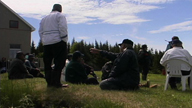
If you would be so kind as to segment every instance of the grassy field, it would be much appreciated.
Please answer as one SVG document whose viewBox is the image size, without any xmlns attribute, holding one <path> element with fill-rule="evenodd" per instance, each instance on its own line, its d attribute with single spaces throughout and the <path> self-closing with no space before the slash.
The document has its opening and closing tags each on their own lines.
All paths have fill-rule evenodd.
<svg viewBox="0 0 192 108">
<path fill-rule="evenodd" d="M 70 86 L 67 88 L 58 89 L 54 88 L 47 88 L 45 80 L 41 78 L 28 79 L 18 80 L 8 80 L 7 74 L 1 74 L 0 81 L 0 108 L 11 108 L 9 107 L 16 108 L 54 108 L 91 108 L 192 108 L 192 91 L 187 86 L 187 90 L 183 92 L 181 89 L 181 85 L 178 84 L 179 90 L 171 90 L 169 86 L 168 91 L 164 91 L 165 76 L 158 74 L 149 74 L 148 77 L 151 84 L 158 84 L 158 88 L 141 88 L 140 90 L 132 91 L 111 91 L 101 90 L 98 85 L 76 85 L 68 83 Z M 101 76 L 101 72 L 94 72 L 99 76 Z M 146 83 L 145 81 L 141 81 L 141 83 Z"/>
</svg>

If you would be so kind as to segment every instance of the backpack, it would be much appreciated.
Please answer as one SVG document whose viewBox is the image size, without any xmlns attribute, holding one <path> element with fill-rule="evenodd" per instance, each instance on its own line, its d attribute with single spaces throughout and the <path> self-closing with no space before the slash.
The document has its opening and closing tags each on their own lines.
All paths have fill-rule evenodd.
<svg viewBox="0 0 192 108">
<path fill-rule="evenodd" d="M 113 66 L 113 64 L 110 60 L 109 62 L 106 62 L 102 68 L 101 72 L 102 70 L 102 74 L 101 78 L 102 80 L 107 79 L 110 73 Z"/>
</svg>

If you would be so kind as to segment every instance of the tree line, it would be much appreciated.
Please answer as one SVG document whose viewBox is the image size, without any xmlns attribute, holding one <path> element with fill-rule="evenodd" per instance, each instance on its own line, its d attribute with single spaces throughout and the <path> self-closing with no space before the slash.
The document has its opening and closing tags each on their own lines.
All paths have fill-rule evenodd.
<svg viewBox="0 0 192 108">
<path fill-rule="evenodd" d="M 71 43 L 67 43 L 68 53 L 69 54 L 74 52 L 78 50 L 79 51 L 84 54 L 84 59 L 85 63 L 93 67 L 95 70 L 100 71 L 102 67 L 105 63 L 109 61 L 107 58 L 100 56 L 102 55 L 96 54 L 91 54 L 89 50 L 91 49 L 89 48 L 95 48 L 112 52 L 117 53 L 119 53 L 120 49 L 120 48 L 117 42 L 113 46 L 108 43 L 108 41 L 107 41 L 103 43 L 96 40 L 95 41 L 94 43 L 87 43 L 83 40 L 82 40 L 79 42 L 75 41 L 74 37 Z M 152 48 L 147 50 L 151 53 L 152 59 L 152 64 L 150 68 L 150 73 L 158 74 L 162 73 L 163 66 L 159 63 L 162 56 L 163 56 L 164 52 L 156 50 L 156 49 L 154 49 Z M 41 41 L 41 39 L 36 47 L 33 40 L 31 46 L 31 53 L 36 55 L 36 57 L 42 58 L 43 56 L 43 45 Z M 137 55 L 139 51 L 140 50 L 142 45 L 140 44 L 134 44 L 133 48 L 136 53 Z"/>
</svg>

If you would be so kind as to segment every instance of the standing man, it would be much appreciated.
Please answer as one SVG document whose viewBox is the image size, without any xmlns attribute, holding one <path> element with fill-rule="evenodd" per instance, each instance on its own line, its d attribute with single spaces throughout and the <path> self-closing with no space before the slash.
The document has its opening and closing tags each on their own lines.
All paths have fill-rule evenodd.
<svg viewBox="0 0 192 108">
<path fill-rule="evenodd" d="M 140 68 L 142 75 L 142 80 L 147 80 L 147 76 L 152 62 L 151 54 L 147 51 L 147 46 L 145 43 L 143 46 L 142 44 L 142 48 L 139 50 L 138 57 L 138 62 L 140 66 Z"/>
<path fill-rule="evenodd" d="M 122 43 L 118 45 L 120 45 L 120 53 L 114 53 L 92 48 L 90 50 L 91 53 L 100 54 L 106 57 L 112 61 L 113 61 L 113 65 L 110 73 L 107 79 L 101 81 L 100 86 L 101 89 L 106 90 L 134 90 L 139 89 L 140 76 L 139 75 L 138 63 L 136 54 L 133 49 L 133 43 L 132 41 L 128 39 L 124 39 Z"/>
<path fill-rule="evenodd" d="M 39 34 L 44 47 L 44 54 L 43 58 L 44 64 L 45 76 L 47 83 L 48 87 L 66 87 L 69 85 L 65 84 L 61 84 L 60 79 L 62 70 L 65 65 L 66 58 L 67 54 L 67 47 L 68 35 L 68 31 L 67 22 L 65 16 L 61 13 L 62 11 L 62 6 L 59 4 L 54 4 L 53 8 L 51 13 L 42 19 L 40 23 Z M 54 62 L 55 66 L 54 70 L 53 71 L 51 67 L 52 61 Z"/>
</svg>

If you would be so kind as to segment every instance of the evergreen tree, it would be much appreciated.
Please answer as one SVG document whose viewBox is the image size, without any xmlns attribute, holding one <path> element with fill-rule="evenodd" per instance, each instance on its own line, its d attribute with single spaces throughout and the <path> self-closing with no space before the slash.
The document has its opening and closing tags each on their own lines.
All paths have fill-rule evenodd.
<svg viewBox="0 0 192 108">
<path fill-rule="evenodd" d="M 33 54 L 34 52 L 35 56 L 37 54 L 35 46 L 34 41 L 32 41 L 31 48 L 31 52 L 29 53 Z"/>
<path fill-rule="evenodd" d="M 95 48 L 98 49 L 100 48 L 97 41 L 95 39 Z"/>
<path fill-rule="evenodd" d="M 71 44 L 72 47 L 76 41 L 75 42 L 75 38 L 73 38 Z"/>
</svg>

